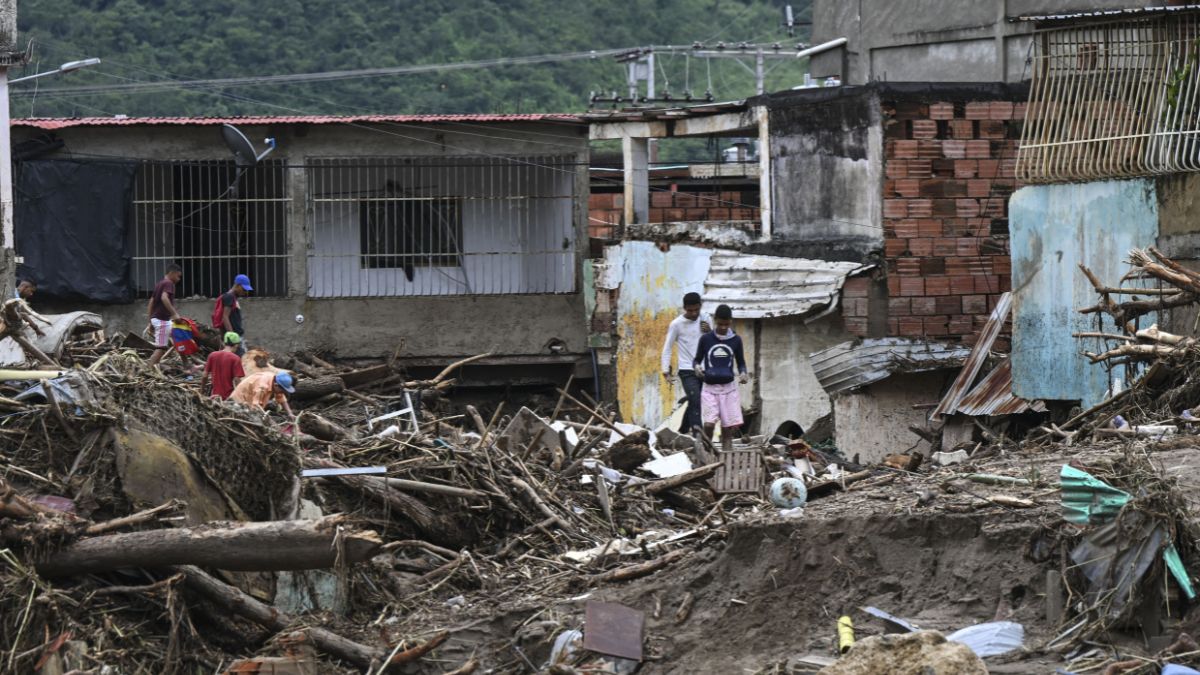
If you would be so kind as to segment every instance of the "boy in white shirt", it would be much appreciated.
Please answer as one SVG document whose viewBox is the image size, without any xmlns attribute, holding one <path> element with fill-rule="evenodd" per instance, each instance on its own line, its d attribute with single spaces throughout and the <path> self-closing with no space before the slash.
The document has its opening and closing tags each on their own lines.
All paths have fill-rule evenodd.
<svg viewBox="0 0 1200 675">
<path fill-rule="evenodd" d="M 707 314 L 703 313 L 701 296 L 694 292 L 688 292 L 683 299 L 683 314 L 671 321 L 662 351 L 662 375 L 668 382 L 672 382 L 671 355 L 673 346 L 677 352 L 676 360 L 678 375 L 688 401 L 683 423 L 679 431 L 685 434 L 690 433 L 695 429 L 701 429 L 701 381 L 694 371 L 695 350 L 702 334 L 710 330 L 711 320 Z"/>
</svg>

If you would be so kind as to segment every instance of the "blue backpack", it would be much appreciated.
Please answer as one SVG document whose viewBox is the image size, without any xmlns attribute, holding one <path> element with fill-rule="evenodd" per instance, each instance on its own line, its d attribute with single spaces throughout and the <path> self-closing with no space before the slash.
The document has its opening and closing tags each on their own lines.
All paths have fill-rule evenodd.
<svg viewBox="0 0 1200 675">
<path fill-rule="evenodd" d="M 705 379 L 716 383 L 731 382 L 736 378 L 736 366 L 734 350 L 727 344 L 719 342 L 708 350 L 704 357 L 704 369 Z"/>
</svg>

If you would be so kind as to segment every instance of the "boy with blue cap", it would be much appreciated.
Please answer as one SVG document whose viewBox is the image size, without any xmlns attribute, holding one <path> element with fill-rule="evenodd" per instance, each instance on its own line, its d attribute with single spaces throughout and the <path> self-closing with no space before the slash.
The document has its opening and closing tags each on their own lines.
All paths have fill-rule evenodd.
<svg viewBox="0 0 1200 675">
<path fill-rule="evenodd" d="M 233 332 L 243 339 L 239 342 L 236 353 L 240 356 L 245 354 L 244 341 L 245 334 L 239 298 L 245 296 L 253 290 L 249 277 L 245 274 L 237 274 L 229 290 L 220 296 L 215 303 L 212 319 L 214 328 L 220 333 Z"/>
</svg>

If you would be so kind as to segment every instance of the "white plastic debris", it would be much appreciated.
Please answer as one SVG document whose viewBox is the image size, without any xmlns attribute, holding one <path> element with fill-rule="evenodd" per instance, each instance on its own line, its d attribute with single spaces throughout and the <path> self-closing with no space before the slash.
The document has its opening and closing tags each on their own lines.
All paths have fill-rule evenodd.
<svg viewBox="0 0 1200 675">
<path fill-rule="evenodd" d="M 964 462 L 968 460 L 969 456 L 966 450 L 958 450 L 951 452 L 940 451 L 933 453 L 932 457 L 936 463 L 942 466 L 947 466 Z"/>
<path fill-rule="evenodd" d="M 380 438 L 388 438 L 392 436 L 398 435 L 402 431 L 398 425 L 391 425 L 375 435 Z"/>
<path fill-rule="evenodd" d="M 597 460 L 593 459 L 584 459 L 583 464 L 584 468 L 590 472 L 598 468 L 606 481 L 617 486 L 629 478 L 618 471 L 605 466 Z M 582 482 L 585 484 L 591 483 L 591 474 L 584 474 Z"/>
<path fill-rule="evenodd" d="M 781 509 L 778 513 L 781 517 L 788 518 L 798 518 L 803 516 L 805 511 L 804 506 L 787 509 Z"/>
<path fill-rule="evenodd" d="M 947 640 L 958 642 L 966 645 L 980 657 L 985 657 L 999 655 L 1021 648 L 1023 644 L 1024 630 L 1022 624 L 1011 622 L 1004 621 L 979 624 L 962 629 L 947 636 Z"/>
<path fill-rule="evenodd" d="M 550 666 L 567 662 L 574 653 L 582 646 L 583 636 L 582 632 L 578 630 L 566 630 L 559 634 L 556 638 L 548 661 L 545 665 L 546 669 Z"/>
<path fill-rule="evenodd" d="M 646 462 L 640 468 L 653 474 L 659 478 L 668 478 L 685 473 L 693 469 L 693 464 L 687 454 L 682 452 L 679 452 Z"/>
<path fill-rule="evenodd" d="M 556 421 L 550 424 L 551 429 L 557 432 L 563 433 L 569 448 L 573 450 L 579 443 L 579 439 L 578 432 L 572 427 L 561 421 Z"/>
</svg>

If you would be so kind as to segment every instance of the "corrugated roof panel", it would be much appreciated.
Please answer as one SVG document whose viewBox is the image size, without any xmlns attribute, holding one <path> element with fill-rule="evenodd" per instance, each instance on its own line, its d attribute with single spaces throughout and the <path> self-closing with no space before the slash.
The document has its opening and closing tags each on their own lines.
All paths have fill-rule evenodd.
<svg viewBox="0 0 1200 675">
<path fill-rule="evenodd" d="M 991 348 L 1008 318 L 1012 305 L 1012 292 L 1005 292 L 1001 296 L 991 314 L 962 370 L 936 409 L 932 412 L 930 419 L 940 421 L 944 416 L 954 412 L 964 397 L 970 390 L 990 353 Z"/>
<path fill-rule="evenodd" d="M 804 315 L 816 309 L 835 307 L 846 276 L 872 267 L 850 262 L 833 262 L 785 257 L 741 254 L 729 251 L 713 251 L 705 285 L 705 304 L 727 304 L 732 306 L 737 317 L 749 319 Z"/>
<path fill-rule="evenodd" d="M 969 347 L 959 345 L 906 338 L 882 338 L 845 342 L 810 355 L 810 361 L 816 375 L 824 390 L 831 395 L 862 387 L 902 372 L 919 372 L 960 367 L 971 351 Z"/>
<path fill-rule="evenodd" d="M 1128 17 L 1139 17 L 1149 15 L 1174 13 L 1194 11 L 1200 9 L 1200 4 L 1181 4 L 1158 6 L 1132 7 L 1115 9 L 1082 11 L 1057 14 L 1031 14 L 1009 17 L 1008 21 L 1017 22 L 1042 22 L 1063 21 L 1085 19 L 1116 19 Z"/>
<path fill-rule="evenodd" d="M 54 130 L 73 127 L 92 126 L 202 126 L 229 124 L 248 126 L 259 126 L 285 124 L 307 124 L 311 125 L 369 123 L 450 123 L 461 122 L 484 123 L 523 122 L 551 122 L 583 125 L 587 123 L 578 116 L 566 114 L 539 113 L 535 114 L 456 114 L 319 116 L 246 116 L 224 117 L 91 117 L 69 118 L 21 118 L 12 120 L 12 126 L 34 127 L 45 130 Z"/>
<path fill-rule="evenodd" d="M 1005 358 L 999 365 L 986 375 L 978 385 L 959 402 L 958 412 L 973 416 L 999 416 L 1034 411 L 1040 412 L 1045 411 L 1045 405 L 1040 401 L 1029 402 L 1012 394 L 1012 374 L 1011 361 Z"/>
</svg>

